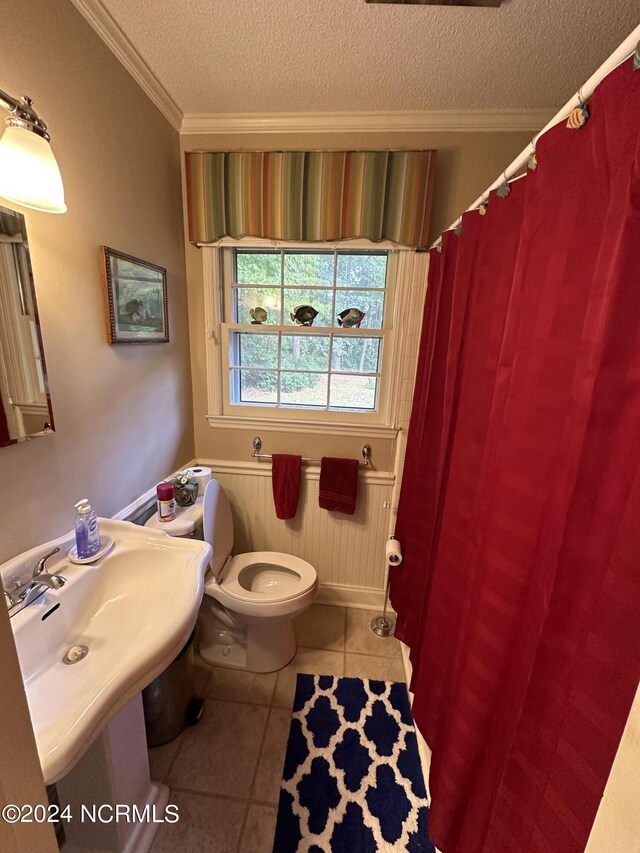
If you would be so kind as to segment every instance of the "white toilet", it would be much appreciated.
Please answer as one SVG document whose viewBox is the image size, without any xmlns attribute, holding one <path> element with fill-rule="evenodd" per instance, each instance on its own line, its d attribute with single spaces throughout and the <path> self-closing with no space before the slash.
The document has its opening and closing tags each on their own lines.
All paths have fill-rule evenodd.
<svg viewBox="0 0 640 853">
<path fill-rule="evenodd" d="M 208 663 L 259 672 L 273 671 L 284 667 L 295 655 L 296 645 L 292 620 L 312 604 L 317 595 L 318 581 L 315 569 L 307 562 L 292 555 L 278 552 L 253 552 L 230 556 L 233 545 L 233 523 L 230 504 L 219 482 L 213 479 L 206 486 L 203 505 L 203 538 L 212 545 L 213 557 L 205 581 L 205 593 L 199 615 L 200 637 L 200 654 Z"/>
<path fill-rule="evenodd" d="M 307 562 L 292 555 L 278 552 L 253 552 L 230 556 L 233 545 L 233 521 L 229 502 L 219 482 L 213 479 L 206 486 L 204 498 L 183 512 L 191 519 L 191 529 L 197 525 L 197 515 L 202 511 L 204 540 L 211 544 L 213 551 L 210 567 L 205 578 L 205 592 L 199 614 L 199 651 L 204 660 L 212 664 L 258 672 L 270 672 L 284 667 L 295 655 L 296 644 L 292 620 L 312 604 L 317 595 L 318 581 L 315 569 Z M 171 533 L 178 533 L 175 522 L 161 523 L 155 517 L 147 523 Z M 180 536 L 188 531 L 180 527 Z"/>
</svg>

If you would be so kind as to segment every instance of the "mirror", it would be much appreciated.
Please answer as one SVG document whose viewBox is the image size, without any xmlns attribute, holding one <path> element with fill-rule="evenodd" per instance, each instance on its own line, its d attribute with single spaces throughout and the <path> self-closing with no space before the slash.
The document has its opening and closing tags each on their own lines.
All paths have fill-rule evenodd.
<svg viewBox="0 0 640 853">
<path fill-rule="evenodd" d="M 53 430 L 53 413 L 49 396 L 43 348 L 38 315 L 25 220 L 22 214 L 0 206 L 0 448 L 46 434 Z"/>
</svg>

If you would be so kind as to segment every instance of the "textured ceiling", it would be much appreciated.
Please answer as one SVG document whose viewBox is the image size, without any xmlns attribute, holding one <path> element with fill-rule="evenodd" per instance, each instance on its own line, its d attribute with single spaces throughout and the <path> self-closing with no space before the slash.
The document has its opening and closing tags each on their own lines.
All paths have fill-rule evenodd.
<svg viewBox="0 0 640 853">
<path fill-rule="evenodd" d="M 514 109 L 560 107 L 638 24 L 638 0 L 505 0 L 500 8 L 469 8 L 367 3 L 359 0 L 101 0 L 104 5 L 184 113 L 216 113 Z"/>
</svg>

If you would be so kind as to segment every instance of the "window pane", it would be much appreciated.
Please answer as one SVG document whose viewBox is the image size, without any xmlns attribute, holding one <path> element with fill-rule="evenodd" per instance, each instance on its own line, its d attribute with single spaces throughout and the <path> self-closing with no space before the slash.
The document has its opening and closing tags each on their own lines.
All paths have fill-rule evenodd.
<svg viewBox="0 0 640 853">
<path fill-rule="evenodd" d="M 281 367 L 284 369 L 329 371 L 329 336 L 321 335 L 295 335 L 283 334 L 281 342 Z"/>
<path fill-rule="evenodd" d="M 244 287 L 242 288 L 234 288 L 235 302 L 235 321 L 242 323 L 251 323 L 255 321 L 251 314 L 251 310 L 260 307 L 267 311 L 267 319 L 263 321 L 263 325 L 280 325 L 280 311 L 281 291 L 277 287 L 267 288 Z"/>
<path fill-rule="evenodd" d="M 231 350 L 231 364 L 243 367 L 278 368 L 278 334 L 273 334 L 251 333 L 234 333 Z"/>
<path fill-rule="evenodd" d="M 274 405 L 277 403 L 277 372 L 273 372 L 257 370 L 231 370 L 232 401 L 243 403 L 266 403 Z"/>
<path fill-rule="evenodd" d="M 384 288 L 386 281 L 387 255 L 351 254 L 338 254 L 336 286 L 341 287 L 356 288 L 360 287 L 367 288 Z"/>
<path fill-rule="evenodd" d="M 341 291 L 336 291 L 335 316 L 333 325 L 338 325 L 338 315 L 343 311 L 354 309 L 364 312 L 365 316 L 361 322 L 361 328 L 376 329 L 382 328 L 384 301 L 384 291 Z"/>
<path fill-rule="evenodd" d="M 331 318 L 332 294 L 332 290 L 320 290 L 292 289 L 290 290 L 284 290 L 284 324 L 287 325 L 292 323 L 291 315 L 296 307 L 306 306 L 310 306 L 318 312 L 314 319 L 312 324 L 316 326 L 324 327 L 333 325 Z"/>
<path fill-rule="evenodd" d="M 253 284 L 260 285 L 279 284 L 281 277 L 281 256 L 279 252 L 266 252 L 265 253 L 236 251 L 236 281 L 240 284 Z"/>
<path fill-rule="evenodd" d="M 284 286 L 298 285 L 307 287 L 312 286 L 333 287 L 333 279 L 334 257 L 332 253 L 285 253 L 284 268 Z"/>
<path fill-rule="evenodd" d="M 330 407 L 369 410 L 375 410 L 376 402 L 377 378 L 360 376 L 342 376 L 334 373 L 331 377 L 330 394 Z"/>
<path fill-rule="evenodd" d="M 335 336 L 332 353 L 332 370 L 335 371 L 367 373 L 378 372 L 379 368 L 380 339 L 356 336 L 351 337 Z"/>
<path fill-rule="evenodd" d="M 280 394 L 281 403 L 287 405 L 297 405 L 305 407 L 321 407 L 326 408 L 327 400 L 328 375 L 324 374 L 298 373 L 281 372 L 280 377 L 281 387 Z"/>
</svg>

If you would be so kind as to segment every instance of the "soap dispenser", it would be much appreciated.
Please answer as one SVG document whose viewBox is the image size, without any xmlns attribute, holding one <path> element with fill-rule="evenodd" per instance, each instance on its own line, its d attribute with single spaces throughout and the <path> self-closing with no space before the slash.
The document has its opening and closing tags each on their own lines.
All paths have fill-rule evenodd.
<svg viewBox="0 0 640 853">
<path fill-rule="evenodd" d="M 100 548 L 100 538 L 96 514 L 92 509 L 87 499 L 83 499 L 74 505 L 77 511 L 75 522 L 75 529 L 77 556 L 80 559 L 85 559 L 90 557 L 97 553 Z"/>
</svg>

